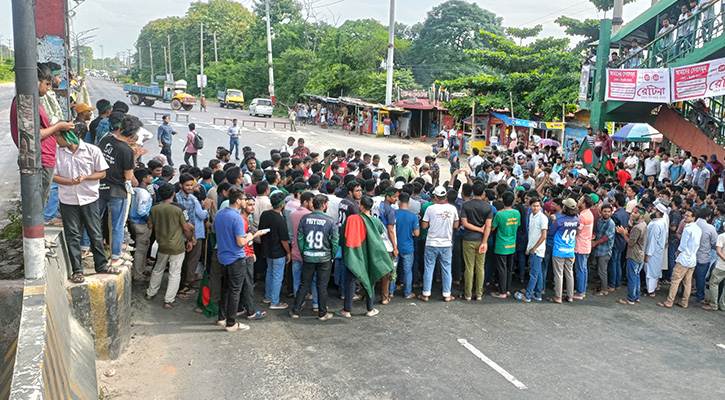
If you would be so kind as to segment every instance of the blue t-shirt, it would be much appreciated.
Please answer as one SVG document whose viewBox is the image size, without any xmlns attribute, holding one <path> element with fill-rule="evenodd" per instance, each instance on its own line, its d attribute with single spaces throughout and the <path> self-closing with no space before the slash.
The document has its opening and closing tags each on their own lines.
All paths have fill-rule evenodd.
<svg viewBox="0 0 725 400">
<path fill-rule="evenodd" d="M 414 238 L 412 232 L 417 229 L 420 229 L 417 215 L 411 211 L 399 209 L 396 212 L 397 225 L 396 223 L 396 232 L 397 244 L 399 253 L 403 254 L 414 253 Z"/>
<path fill-rule="evenodd" d="M 245 221 L 238 211 L 231 207 L 227 207 L 216 214 L 213 224 L 213 229 L 216 233 L 217 246 L 218 250 L 217 254 L 220 264 L 225 265 L 231 264 L 237 260 L 245 257 L 245 252 L 244 248 L 237 245 L 236 237 L 245 237 Z"/>
<path fill-rule="evenodd" d="M 576 236 L 579 223 L 578 218 L 564 215 L 556 220 L 551 229 L 554 233 L 554 245 L 552 253 L 553 256 L 561 258 L 571 258 L 575 256 L 575 250 Z"/>
</svg>

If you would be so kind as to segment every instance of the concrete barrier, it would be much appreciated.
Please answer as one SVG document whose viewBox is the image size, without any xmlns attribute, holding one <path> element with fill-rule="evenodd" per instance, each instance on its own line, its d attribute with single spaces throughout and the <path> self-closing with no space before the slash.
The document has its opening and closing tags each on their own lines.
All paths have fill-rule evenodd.
<svg viewBox="0 0 725 400">
<path fill-rule="evenodd" d="M 46 275 L 44 279 L 26 280 L 23 291 L 22 308 L 10 394 L 11 399 L 98 399 L 93 341 L 90 334 L 72 317 L 70 301 L 65 285 L 67 278 L 66 257 L 60 255 L 55 259 L 46 259 Z M 46 240 L 60 242 L 58 232 L 46 234 Z M 65 253 L 64 246 L 58 246 L 59 253 Z"/>
<path fill-rule="evenodd" d="M 5 399 L 9 398 L 12 379 L 12 374 L 15 361 L 15 356 L 17 345 L 18 331 L 20 323 L 23 287 L 24 283 L 22 280 L 6 280 L 0 282 L 0 312 L 0 399 Z"/>
</svg>

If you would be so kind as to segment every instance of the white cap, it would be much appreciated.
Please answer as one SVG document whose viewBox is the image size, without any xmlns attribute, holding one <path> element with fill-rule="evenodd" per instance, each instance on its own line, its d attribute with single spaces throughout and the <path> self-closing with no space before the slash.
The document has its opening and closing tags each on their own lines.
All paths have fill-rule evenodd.
<svg viewBox="0 0 725 400">
<path fill-rule="evenodd" d="M 395 188 L 399 190 L 403 188 L 404 184 L 402 181 L 397 181 L 394 186 Z"/>
<path fill-rule="evenodd" d="M 433 194 L 437 197 L 442 197 L 446 196 L 447 191 L 446 190 L 444 187 L 440 186 L 439 186 L 434 189 Z"/>
</svg>

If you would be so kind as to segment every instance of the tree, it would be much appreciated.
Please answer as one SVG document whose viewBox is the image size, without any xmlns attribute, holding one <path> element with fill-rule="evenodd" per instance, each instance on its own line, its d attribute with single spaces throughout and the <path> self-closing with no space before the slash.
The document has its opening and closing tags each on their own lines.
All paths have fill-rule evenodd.
<svg viewBox="0 0 725 400">
<path fill-rule="evenodd" d="M 387 76 L 385 72 L 372 72 L 356 91 L 362 97 L 372 102 L 385 104 L 386 78 Z M 393 77 L 393 86 L 397 85 L 401 88 L 410 90 L 419 89 L 422 87 L 417 84 L 411 71 L 407 69 L 402 69 L 400 70 L 394 70 Z"/>
<path fill-rule="evenodd" d="M 538 36 L 542 30 L 542 25 L 537 25 L 532 28 L 514 28 L 512 27 L 506 28 L 506 33 L 511 36 L 519 39 L 519 45 L 521 45 L 524 39 Z"/>
<path fill-rule="evenodd" d="M 565 28 L 566 35 L 577 36 L 583 36 L 584 40 L 577 44 L 574 51 L 580 51 L 589 43 L 599 39 L 600 24 L 599 20 L 591 19 L 580 20 L 564 16 L 559 16 L 554 22 Z M 606 19 L 606 12 L 613 8 L 614 0 L 587 0 L 591 3 L 600 11 L 604 11 L 604 16 Z M 624 4 L 632 3 L 637 0 L 624 0 Z"/>
<path fill-rule="evenodd" d="M 428 14 L 420 29 L 417 39 L 413 43 L 409 51 L 409 67 L 413 72 L 418 82 L 425 86 L 437 79 L 455 79 L 456 77 L 477 75 L 488 70 L 478 63 L 465 54 L 464 49 L 481 49 L 489 47 L 486 38 L 477 34 L 481 30 L 500 35 L 504 35 L 504 30 L 501 24 L 502 19 L 491 12 L 480 8 L 477 4 L 458 0 L 449 0 L 433 8 Z"/>
</svg>

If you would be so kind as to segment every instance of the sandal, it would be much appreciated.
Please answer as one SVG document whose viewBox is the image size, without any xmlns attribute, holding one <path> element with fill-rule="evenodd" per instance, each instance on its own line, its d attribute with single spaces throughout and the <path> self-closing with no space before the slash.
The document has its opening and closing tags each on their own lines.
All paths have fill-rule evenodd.
<svg viewBox="0 0 725 400">
<path fill-rule="evenodd" d="M 156 296 L 150 296 L 147 294 L 144 296 L 145 300 L 149 301 L 154 300 L 152 299 Z"/>
<path fill-rule="evenodd" d="M 429 300 L 429 296 L 425 296 L 421 294 L 422 295 L 417 295 L 417 298 L 423 301 L 428 302 Z"/>
<path fill-rule="evenodd" d="M 185 293 L 180 292 L 178 293 L 177 293 L 176 297 L 180 299 L 185 299 L 183 300 L 189 299 L 189 295 Z"/>
<path fill-rule="evenodd" d="M 467 301 L 471 301 L 471 297 L 469 297 L 465 296 L 462 292 L 460 295 L 459 293 L 459 298 L 461 299 L 465 299 Z"/>
<path fill-rule="evenodd" d="M 417 296 L 413 293 L 409 294 L 409 295 L 404 297 L 404 299 L 408 299 L 407 300 L 415 298 Z"/>
<path fill-rule="evenodd" d="M 618 299 L 618 302 L 622 304 L 633 305 L 635 305 L 635 302 L 632 302 L 628 300 L 622 299 Z"/>
<path fill-rule="evenodd" d="M 560 299 L 557 300 L 556 298 L 547 298 L 546 301 L 552 303 L 558 304 L 562 304 L 562 300 Z"/>
<path fill-rule="evenodd" d="M 254 314 L 245 318 L 248 320 L 258 320 L 263 318 L 267 315 L 266 311 L 258 311 Z"/>
<path fill-rule="evenodd" d="M 99 274 L 107 274 L 118 275 L 122 273 L 121 269 L 117 267 L 112 266 L 108 266 L 107 268 L 95 271 Z"/>
<path fill-rule="evenodd" d="M 451 296 L 449 296 L 442 299 L 446 302 L 451 302 L 455 300 L 455 297 Z"/>
<path fill-rule="evenodd" d="M 72 275 L 71 280 L 74 283 L 83 283 L 85 280 L 83 273 L 76 273 Z"/>
<path fill-rule="evenodd" d="M 710 305 L 702 305 L 700 308 L 704 310 L 711 311 L 716 311 L 718 310 L 714 308 Z"/>
<path fill-rule="evenodd" d="M 664 302 L 658 302 L 657 305 L 661 307 L 670 308 L 672 308 L 672 305 L 668 305 Z"/>
<path fill-rule="evenodd" d="M 164 303 L 163 308 L 166 309 L 171 309 L 175 307 L 176 307 L 177 303 L 176 302 L 172 302 L 170 303 Z"/>
</svg>

